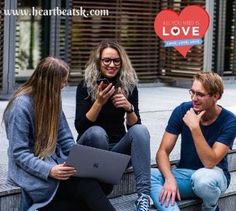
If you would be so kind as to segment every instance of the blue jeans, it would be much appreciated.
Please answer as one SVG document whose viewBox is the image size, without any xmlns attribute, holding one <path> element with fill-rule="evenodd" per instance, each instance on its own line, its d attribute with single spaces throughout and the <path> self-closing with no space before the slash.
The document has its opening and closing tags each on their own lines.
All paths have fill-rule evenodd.
<svg viewBox="0 0 236 211">
<path fill-rule="evenodd" d="M 176 168 L 172 168 L 172 173 L 176 179 L 177 184 L 181 198 L 182 199 L 187 199 L 199 197 L 203 200 L 202 207 L 202 211 L 213 211 L 216 209 L 220 195 L 223 192 L 227 189 L 227 180 L 223 172 L 223 170 L 218 167 L 211 168 L 213 169 L 202 168 L 195 170 Z M 172 207 L 171 203 L 167 208 L 164 203 L 162 206 L 159 201 L 159 197 L 164 183 L 164 177 L 158 169 L 151 169 L 151 197 L 157 209 L 161 211 L 180 211 L 176 202 Z"/>
<path fill-rule="evenodd" d="M 119 142 L 114 145 L 109 145 L 109 138 L 106 132 L 102 127 L 98 126 L 93 126 L 86 130 L 83 134 L 78 141 L 78 144 L 80 144 L 94 147 L 121 153 L 131 155 L 131 160 L 134 171 L 136 182 L 136 188 L 139 195 L 142 193 L 150 195 L 150 136 L 148 131 L 146 127 L 140 124 L 136 124 L 130 128 L 124 136 Z"/>
</svg>

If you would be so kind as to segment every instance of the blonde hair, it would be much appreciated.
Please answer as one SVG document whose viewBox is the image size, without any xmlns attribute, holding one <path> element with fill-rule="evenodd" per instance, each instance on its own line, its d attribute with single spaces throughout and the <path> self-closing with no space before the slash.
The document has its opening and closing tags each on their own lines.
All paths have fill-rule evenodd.
<svg viewBox="0 0 236 211">
<path fill-rule="evenodd" d="M 124 94 L 128 97 L 130 93 L 131 93 L 138 82 L 138 79 L 136 73 L 126 52 L 124 48 L 115 41 L 109 40 L 105 40 L 101 42 L 100 42 L 95 49 L 91 52 L 88 63 L 86 64 L 85 75 L 84 77 L 86 86 L 87 86 L 88 94 L 94 102 L 96 98 L 97 83 L 97 79 L 100 78 L 101 74 L 100 67 L 100 63 L 101 55 L 104 49 L 108 48 L 112 48 L 116 50 L 118 53 L 121 59 L 121 65 L 117 80 L 118 85 L 124 90 Z"/>
<path fill-rule="evenodd" d="M 58 132 L 59 122 L 61 107 L 61 90 L 63 82 L 67 79 L 69 72 L 69 68 L 67 64 L 63 61 L 59 59 L 52 57 L 47 57 L 40 62 L 32 75 L 25 84 L 18 88 L 9 102 L 4 112 L 4 116 L 3 117 L 6 124 L 7 124 L 6 113 L 10 108 L 12 104 L 16 97 L 28 94 L 32 96 L 34 104 L 35 118 L 34 128 L 35 128 L 34 134 L 35 140 L 34 150 L 34 154 L 40 158 L 44 158 L 50 155 L 55 152 L 57 141 L 57 136 Z"/>
<path fill-rule="evenodd" d="M 196 80 L 200 81 L 204 88 L 210 95 L 219 94 L 219 100 L 222 96 L 224 91 L 224 87 L 222 78 L 216 73 L 212 72 L 200 72 L 196 74 L 193 79 Z"/>
</svg>

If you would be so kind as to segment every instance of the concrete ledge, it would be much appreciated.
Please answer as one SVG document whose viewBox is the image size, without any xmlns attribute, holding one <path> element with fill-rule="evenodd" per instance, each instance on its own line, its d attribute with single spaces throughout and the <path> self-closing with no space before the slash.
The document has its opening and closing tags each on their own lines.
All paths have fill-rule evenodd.
<svg viewBox="0 0 236 211">
<path fill-rule="evenodd" d="M 10 184 L 6 183 L 7 184 L 0 184 L 0 198 L 10 195 L 19 194 L 21 193 L 21 188 L 14 186 Z"/>
<path fill-rule="evenodd" d="M 124 174 L 122 177 L 121 182 L 117 185 L 115 185 L 113 190 L 109 197 L 110 198 L 119 197 L 117 196 L 132 194 L 136 192 L 135 184 L 135 180 L 132 167 L 131 169 L 130 167 Z M 233 150 L 228 153 L 228 159 L 229 171 L 231 172 L 236 171 L 236 150 Z M 176 165 L 178 162 L 178 160 L 173 160 L 175 161 L 171 161 L 172 166 L 173 165 Z M 152 167 L 155 168 L 157 167 L 156 164 L 153 164 Z"/>
<path fill-rule="evenodd" d="M 21 192 L 21 188 L 14 186 L 6 182 L 7 174 L 7 167 L 4 165 L 0 165 L 0 210 L 3 211 L 18 211 L 20 206 Z"/>
<path fill-rule="evenodd" d="M 114 186 L 112 193 L 109 196 L 109 198 L 112 198 L 123 195 L 131 194 L 136 192 L 135 183 L 135 179 L 132 167 L 128 169 L 127 169 L 123 175 L 119 184 Z"/>
<path fill-rule="evenodd" d="M 114 187 L 113 191 L 109 197 L 112 203 L 117 211 L 121 211 L 134 210 L 134 205 L 137 195 L 135 192 L 135 182 L 132 167 L 125 172 L 122 178 L 121 183 Z M 221 195 L 219 202 L 219 207 L 221 211 L 235 210 L 236 204 L 236 150 L 233 150 L 228 153 L 228 160 L 229 170 L 231 173 L 231 182 L 229 187 L 226 192 Z M 186 211 L 197 211 L 201 210 L 201 199 L 194 199 L 192 200 L 184 200 L 178 203 L 181 210 Z M 176 165 L 179 161 L 177 160 L 171 162 L 172 165 Z M 154 207 L 150 210 L 156 210 Z M 156 167 L 156 165 L 152 165 L 152 167 Z"/>
<path fill-rule="evenodd" d="M 16 194 L 8 196 L 0 197 L 0 210 L 3 211 L 19 211 L 20 203 L 20 194 Z"/>
<path fill-rule="evenodd" d="M 124 210 L 134 209 L 132 208 L 129 206 L 134 206 L 134 202 L 136 198 L 135 177 L 134 179 L 133 168 L 128 168 L 122 178 L 121 182 L 117 185 L 115 185 L 113 190 L 109 197 L 114 204 Z M 10 185 L 11 184 L 6 183 L 7 173 L 7 167 L 0 164 L 0 210 L 6 211 L 15 209 L 19 207 L 20 201 L 20 197 L 21 189 L 18 187 Z M 236 192 L 236 149 L 228 153 L 229 170 L 232 172 L 232 177 L 230 186 L 226 193 L 222 194 L 220 204 L 222 207 L 234 205 L 236 206 L 236 196 L 235 198 Z M 180 203 L 181 209 L 190 211 L 189 205 L 193 211 L 195 208 L 199 211 L 201 202 L 200 200 L 185 200 Z M 176 165 L 178 161 L 171 161 L 172 165 Z M 232 198 L 233 202 L 230 201 L 229 198 Z M 152 167 L 156 167 L 156 165 L 152 165 Z M 121 207 L 126 207 L 126 209 L 124 209 Z M 5 209 L 8 207 L 10 209 Z M 4 210 L 3 208 L 4 205 Z M 223 209 L 226 210 L 228 209 Z M 233 210 L 235 209 L 230 209 Z"/>
<path fill-rule="evenodd" d="M 227 188 L 226 192 L 221 195 L 219 202 L 219 209 L 223 211 L 228 211 L 235 210 L 236 204 L 236 172 L 231 172 L 231 182 L 228 189 Z M 201 205 L 202 201 L 199 199 L 196 199 L 192 200 L 184 200 L 179 203 L 181 210 L 186 211 L 197 211 L 201 210 Z"/>
<path fill-rule="evenodd" d="M 228 159 L 228 164 L 229 172 L 236 171 L 236 150 L 231 150 L 228 154 L 228 158 L 227 161 Z"/>
<path fill-rule="evenodd" d="M 225 211 L 230 211 L 235 210 L 236 204 L 236 172 L 231 172 L 231 182 L 229 187 L 226 192 L 221 195 L 219 202 L 219 206 L 220 210 Z M 117 211 L 121 211 L 134 210 L 134 205 L 135 201 L 137 198 L 137 194 L 132 194 L 130 195 L 125 195 L 111 199 L 110 200 L 113 205 L 116 209 Z M 197 211 L 201 210 L 201 200 L 199 199 L 193 199 L 191 200 L 183 200 L 180 202 L 178 202 L 179 208 L 180 206 L 181 211 Z M 156 210 L 153 206 L 151 210 Z"/>
</svg>

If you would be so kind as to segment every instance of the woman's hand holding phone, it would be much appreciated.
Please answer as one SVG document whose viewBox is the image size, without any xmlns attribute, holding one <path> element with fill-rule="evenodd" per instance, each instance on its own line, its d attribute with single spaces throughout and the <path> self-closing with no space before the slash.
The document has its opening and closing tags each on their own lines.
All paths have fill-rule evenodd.
<svg viewBox="0 0 236 211">
<path fill-rule="evenodd" d="M 98 86 L 97 94 L 96 95 L 96 99 L 97 103 L 101 104 L 103 106 L 114 93 L 115 92 L 115 88 L 112 83 L 107 84 L 103 81 L 101 81 L 101 82 Z"/>
<path fill-rule="evenodd" d="M 110 83 L 108 79 L 106 78 L 101 78 L 97 80 L 97 84 L 100 85 L 101 83 L 101 87 L 103 91 L 109 84 Z"/>
<path fill-rule="evenodd" d="M 112 83 L 105 84 L 107 85 L 105 87 L 104 83 L 106 83 L 102 80 L 100 80 L 96 83 L 98 83 L 96 94 L 96 99 L 89 111 L 86 114 L 86 116 L 90 121 L 95 122 L 103 106 L 114 93 L 115 92 L 115 88 Z"/>
</svg>

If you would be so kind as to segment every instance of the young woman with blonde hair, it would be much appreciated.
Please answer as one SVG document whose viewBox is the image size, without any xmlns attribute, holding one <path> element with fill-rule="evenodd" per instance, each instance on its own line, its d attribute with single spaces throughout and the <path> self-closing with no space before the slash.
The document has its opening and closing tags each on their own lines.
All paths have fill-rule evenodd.
<svg viewBox="0 0 236 211">
<path fill-rule="evenodd" d="M 115 41 L 105 40 L 100 43 L 91 53 L 89 60 L 86 67 L 84 80 L 80 82 L 77 88 L 76 103 L 76 111 L 75 126 L 78 132 L 78 143 L 81 144 L 127 154 L 131 154 L 131 160 L 134 171 L 138 196 L 136 203 L 136 210 L 140 211 L 149 210 L 150 180 L 150 137 L 147 128 L 141 124 L 138 105 L 137 75 L 132 65 L 124 48 Z"/>
<path fill-rule="evenodd" d="M 73 167 L 65 166 L 64 162 L 71 148 L 75 143 L 64 114 L 62 110 L 61 94 L 61 90 L 65 85 L 67 81 L 69 72 L 69 68 L 67 64 L 61 60 L 53 57 L 47 57 L 40 62 L 33 74 L 25 84 L 16 90 L 4 113 L 4 120 L 6 127 L 7 137 L 9 141 L 8 158 L 8 181 L 22 188 L 22 195 L 20 211 L 31 210 L 53 210 L 62 211 L 87 210 L 114 211 L 114 209 L 105 195 L 98 182 L 94 180 L 72 177 L 76 171 Z"/>
</svg>

